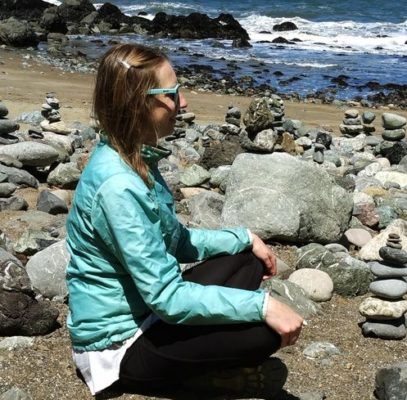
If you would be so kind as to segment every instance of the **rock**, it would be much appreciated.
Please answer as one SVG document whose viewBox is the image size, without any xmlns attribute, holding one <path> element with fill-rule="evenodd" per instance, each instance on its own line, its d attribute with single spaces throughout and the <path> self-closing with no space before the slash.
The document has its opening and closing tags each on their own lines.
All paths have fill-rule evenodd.
<svg viewBox="0 0 407 400">
<path fill-rule="evenodd" d="M 407 155 L 407 145 L 404 141 L 396 142 L 383 141 L 379 149 L 380 153 L 389 160 L 391 164 L 399 164 L 403 158 Z"/>
<path fill-rule="evenodd" d="M 194 121 L 196 117 L 194 113 L 190 112 L 184 112 L 186 113 L 181 113 L 177 115 L 177 120 L 183 121 L 189 124 L 193 122 Z"/>
<path fill-rule="evenodd" d="M 56 186 L 63 189 L 74 189 L 78 183 L 81 173 L 81 171 L 77 168 L 76 164 L 69 162 L 71 163 L 60 164 L 48 175 L 47 182 L 48 184 Z"/>
<path fill-rule="evenodd" d="M 274 105 L 272 99 L 265 97 L 253 99 L 248 108 L 244 116 L 243 121 L 246 127 L 246 129 L 249 135 L 255 134 L 264 130 L 273 128 L 274 116 L 273 107 Z"/>
<path fill-rule="evenodd" d="M 8 210 L 8 211 L 12 211 L 27 210 L 28 208 L 28 204 L 25 199 L 17 196 L 12 196 L 14 197 L 6 198 L 0 198 L 0 212 Z"/>
<path fill-rule="evenodd" d="M 68 213 L 68 208 L 65 202 L 58 197 L 47 190 L 41 191 L 37 200 L 37 210 L 45 212 L 54 215 L 59 214 Z"/>
<path fill-rule="evenodd" d="M 332 138 L 332 148 L 342 153 L 351 153 L 361 151 L 365 148 L 366 144 L 366 135 L 362 133 L 353 138 L 337 137 Z"/>
<path fill-rule="evenodd" d="M 383 184 L 387 182 L 394 182 L 398 184 L 402 187 L 407 186 L 407 174 L 401 172 L 393 171 L 379 171 L 375 176 L 375 178 Z"/>
<path fill-rule="evenodd" d="M 81 21 L 84 17 L 94 11 L 96 10 L 90 0 L 64 0 L 62 4 L 58 8 L 58 14 L 68 23 L 77 23 Z"/>
<path fill-rule="evenodd" d="M 305 318 L 309 318 L 319 313 L 320 309 L 317 304 L 308 298 L 304 290 L 294 283 L 284 280 L 284 281 L 274 277 L 273 279 L 265 281 L 261 285 L 265 290 L 269 291 L 271 296 L 288 305 Z"/>
<path fill-rule="evenodd" d="M 198 186 L 208 181 L 211 177 L 210 173 L 199 165 L 192 165 L 184 170 L 180 175 L 180 182 L 187 186 Z"/>
<path fill-rule="evenodd" d="M 225 226 L 245 225 L 265 239 L 273 238 L 296 242 L 313 241 L 324 243 L 338 241 L 347 227 L 353 202 L 349 194 L 342 188 L 334 184 L 328 174 L 313 164 L 299 160 L 287 154 L 281 153 L 274 153 L 270 155 L 258 155 L 246 153 L 238 155 L 233 163 L 229 177 L 225 203 L 222 213 L 222 219 Z"/>
<path fill-rule="evenodd" d="M 32 400 L 32 399 L 31 395 L 23 390 L 16 387 L 14 387 L 3 393 L 0 396 L 0 400 Z"/>
<path fill-rule="evenodd" d="M 348 109 L 344 112 L 345 118 L 358 118 L 359 114 L 359 110 L 357 109 Z"/>
<path fill-rule="evenodd" d="M 227 165 L 228 166 L 220 166 L 217 168 L 211 169 L 209 172 L 211 173 L 211 177 L 209 182 L 212 187 L 219 187 L 223 190 L 225 186 L 230 172 L 231 166 Z"/>
<path fill-rule="evenodd" d="M 402 250 L 393 248 L 388 246 L 384 246 L 379 249 L 379 254 L 381 258 L 385 261 L 389 262 L 389 263 L 402 266 L 402 265 L 407 263 L 407 251 Z"/>
<path fill-rule="evenodd" d="M 24 166 L 47 166 L 52 164 L 58 157 L 58 153 L 52 147 L 45 144 L 34 142 L 21 142 L 17 143 L 4 146 L 0 147 L 0 154 L 8 155 L 17 159 L 22 162 Z"/>
<path fill-rule="evenodd" d="M 27 337 L 21 336 L 12 336 L 14 337 L 9 337 L 4 339 L 0 341 L 0 350 L 8 350 L 6 351 L 18 350 L 26 348 L 32 347 L 34 343 L 34 338 Z"/>
<path fill-rule="evenodd" d="M 368 111 L 364 112 L 363 112 L 362 116 L 362 120 L 364 124 L 371 124 L 374 120 L 376 116 L 374 112 Z"/>
<path fill-rule="evenodd" d="M 400 299 L 403 295 L 407 293 L 407 284 L 404 280 L 398 279 L 384 279 L 380 280 L 377 280 L 371 283 L 369 289 L 373 294 L 385 299 Z"/>
<path fill-rule="evenodd" d="M 16 122 L 12 120 L 4 119 L 0 119 L 0 136 L 6 135 L 10 133 L 14 132 L 20 128 L 19 124 Z"/>
<path fill-rule="evenodd" d="M 4 155 L 0 155 L 0 164 L 11 167 L 19 168 L 19 169 L 23 167 L 23 164 L 15 158 L 10 156 Z"/>
<path fill-rule="evenodd" d="M 326 249 L 333 253 L 348 253 L 348 249 L 342 245 L 340 244 L 335 243 L 331 243 L 324 246 Z"/>
<path fill-rule="evenodd" d="M 407 222 L 401 219 L 395 219 L 389 226 L 360 249 L 359 253 L 359 257 L 364 260 L 377 260 L 381 258 L 379 254 L 379 248 L 386 246 L 387 239 L 389 234 L 394 233 L 398 234 L 401 237 L 403 249 L 407 249 Z"/>
<path fill-rule="evenodd" d="M 221 142 L 217 142 L 211 143 L 209 147 L 206 147 L 204 153 L 200 162 L 200 165 L 208 170 L 212 168 L 216 168 L 220 166 L 231 165 L 235 159 L 237 155 L 243 151 L 243 150 L 239 142 L 239 138 L 232 137 L 227 140 Z"/>
<path fill-rule="evenodd" d="M 258 133 L 254 139 L 253 142 L 258 148 L 260 150 L 269 151 L 267 152 L 272 152 L 276 143 L 277 143 L 278 138 L 278 134 L 276 133 L 271 129 L 267 129 Z"/>
<path fill-rule="evenodd" d="M 30 280 L 25 269 L 19 260 L 14 256 L 10 253 L 6 251 L 2 248 L 0 248 L 0 290 L 6 291 L 21 292 L 29 295 L 33 295 L 33 292 Z"/>
<path fill-rule="evenodd" d="M 332 296 L 333 292 L 333 283 L 331 279 L 327 273 L 314 269 L 305 268 L 296 271 L 291 274 L 288 279 L 291 282 L 295 283 L 305 291 L 310 299 L 317 302 L 321 302 L 330 300 Z"/>
<path fill-rule="evenodd" d="M 375 393 L 378 400 L 405 400 L 407 397 L 407 361 L 403 361 L 398 363 L 390 365 L 380 369 L 376 372 L 375 383 Z"/>
<path fill-rule="evenodd" d="M 339 294 L 345 296 L 351 296 L 360 295 L 366 293 L 373 278 L 368 265 L 347 255 L 338 260 L 334 255 L 322 245 L 316 243 L 312 243 L 301 248 L 297 251 L 298 257 L 296 265 L 296 269 L 309 268 L 318 269 L 327 273 L 333 281 L 334 287 L 334 291 Z"/>
<path fill-rule="evenodd" d="M 388 340 L 391 339 L 403 339 L 406 335 L 405 319 L 404 316 L 396 320 L 386 320 L 385 322 L 371 321 L 367 321 L 362 324 L 362 332 L 364 336 L 375 337 Z"/>
<path fill-rule="evenodd" d="M 3 118 L 7 116 L 9 111 L 8 110 L 7 106 L 0 100 L 0 118 Z"/>
<path fill-rule="evenodd" d="M 8 197 L 15 191 L 17 187 L 15 184 L 11 183 L 3 182 L 5 183 L 0 183 L 0 198 L 3 197 Z"/>
<path fill-rule="evenodd" d="M 8 178 L 8 181 L 17 185 L 26 186 L 37 188 L 39 183 L 38 183 L 37 179 L 27 172 L 23 170 L 16 168 L 12 167 L 8 167 L 0 164 L 0 173 L 6 174 Z"/>
<path fill-rule="evenodd" d="M 44 120 L 44 117 L 42 116 L 40 111 L 35 111 L 31 112 L 24 112 L 19 115 L 16 119 L 16 122 L 33 125 L 37 126 L 38 125 Z"/>
<path fill-rule="evenodd" d="M 304 349 L 303 354 L 306 357 L 312 359 L 325 359 L 332 356 L 341 354 L 340 350 L 333 344 L 328 342 L 313 342 Z"/>
<path fill-rule="evenodd" d="M 224 202 L 224 196 L 214 192 L 208 191 L 197 195 L 192 198 L 188 201 L 188 208 L 191 214 L 191 222 L 195 225 L 204 228 L 211 228 L 211 229 L 220 227 L 220 217 Z"/>
<path fill-rule="evenodd" d="M 376 276 L 380 278 L 391 278 L 402 277 L 407 276 L 407 268 L 399 267 L 392 265 L 388 265 L 384 263 L 380 262 L 369 262 L 368 264 L 370 268 L 372 273 Z"/>
<path fill-rule="evenodd" d="M 383 113 L 382 116 L 383 125 L 385 129 L 389 129 L 391 130 L 395 129 L 399 129 L 406 125 L 407 119 L 399 115 L 391 113 Z"/>
<path fill-rule="evenodd" d="M 298 28 L 295 23 L 294 23 L 290 21 L 285 21 L 279 24 L 275 24 L 273 27 L 273 31 L 288 31 L 297 30 Z"/>
<path fill-rule="evenodd" d="M 407 310 L 407 300 L 393 301 L 389 301 L 383 300 L 376 298 L 369 297 L 362 301 L 359 307 L 359 311 L 361 315 L 369 319 L 384 320 L 388 320 L 401 318 Z"/>
<path fill-rule="evenodd" d="M 50 232 L 43 231 L 39 231 L 28 228 L 24 232 L 15 244 L 14 247 L 14 252 L 27 255 L 32 255 L 44 249 L 58 241 Z"/>
<path fill-rule="evenodd" d="M 67 127 L 65 123 L 62 121 L 50 122 L 46 120 L 45 120 L 40 123 L 41 128 L 45 131 L 47 131 L 62 135 L 68 135 L 74 132 L 73 131 L 73 130 Z"/>
<path fill-rule="evenodd" d="M 344 235 L 349 242 L 350 243 L 358 247 L 362 247 L 363 246 L 371 240 L 372 238 L 371 234 L 367 231 L 363 229 L 352 228 L 347 230 L 344 234 Z"/>
<path fill-rule="evenodd" d="M 65 240 L 62 240 L 54 244 L 37 253 L 31 257 L 26 266 L 27 273 L 35 289 L 42 295 L 47 298 L 51 299 L 55 297 L 63 298 L 67 296 L 68 293 L 66 283 L 66 268 L 70 258 L 69 254 L 66 248 Z"/>
<path fill-rule="evenodd" d="M 301 393 L 299 399 L 300 400 L 326 400 L 327 397 L 326 396 L 324 392 L 308 392 L 304 393 Z"/>
<path fill-rule="evenodd" d="M 200 187 L 181 187 L 180 190 L 181 193 L 183 198 L 187 200 L 188 200 L 200 194 L 208 191 L 207 189 Z"/>
<path fill-rule="evenodd" d="M 401 128 L 403 129 L 385 130 L 383 131 L 382 136 L 384 140 L 393 141 L 399 141 L 403 139 L 406 135 L 406 133 L 405 129 Z"/>
<path fill-rule="evenodd" d="M 361 204 L 355 205 L 353 212 L 353 215 L 357 217 L 361 222 L 364 225 L 368 227 L 373 228 L 378 224 L 379 220 L 379 216 L 376 210 L 375 204 L 370 203 L 363 203 Z"/>
<path fill-rule="evenodd" d="M 9 46 L 16 47 L 31 47 L 29 46 L 38 47 L 39 39 L 32 28 L 30 24 L 25 21 L 20 21 L 12 17 L 8 19 L 0 21 L 0 42 Z"/>
</svg>

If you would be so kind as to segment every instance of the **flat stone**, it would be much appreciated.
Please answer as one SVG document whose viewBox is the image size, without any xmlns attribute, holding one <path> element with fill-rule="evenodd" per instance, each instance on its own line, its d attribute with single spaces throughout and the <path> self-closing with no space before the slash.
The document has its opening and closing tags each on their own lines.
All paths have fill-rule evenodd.
<svg viewBox="0 0 407 400">
<path fill-rule="evenodd" d="M 398 279 L 383 279 L 381 280 L 376 280 L 370 284 L 369 289 L 372 293 L 382 298 L 389 299 L 400 299 L 403 295 L 407 293 L 407 284 L 404 280 Z"/>
<path fill-rule="evenodd" d="M 30 337 L 20 336 L 12 336 L 14 337 L 9 337 L 4 339 L 0 341 L 0 350 L 11 350 L 22 349 L 31 347 L 34 343 L 34 338 Z"/>
<path fill-rule="evenodd" d="M 396 239 L 400 239 L 400 235 L 396 233 L 390 233 L 388 237 L 389 237 L 389 240 Z"/>
<path fill-rule="evenodd" d="M 364 229 L 352 228 L 347 230 L 344 234 L 346 238 L 349 242 L 350 243 L 357 246 L 357 247 L 361 247 L 368 243 L 372 238 L 371 234 L 367 231 Z"/>
<path fill-rule="evenodd" d="M 2 119 L 0 119 L 0 136 L 8 134 L 14 132 L 20 128 L 19 124 L 12 120 Z"/>
<path fill-rule="evenodd" d="M 384 140 L 393 141 L 399 141 L 403 139 L 406 135 L 406 133 L 405 129 L 401 128 L 403 129 L 385 130 L 383 131 L 382 136 Z"/>
<path fill-rule="evenodd" d="M 328 342 L 314 342 L 309 345 L 304 349 L 303 354 L 306 357 L 312 359 L 325 359 L 331 356 L 341 354 L 340 350 L 333 344 Z"/>
<path fill-rule="evenodd" d="M 67 135 L 72 134 L 73 130 L 67 127 L 65 123 L 62 121 L 50 122 L 46 120 L 45 120 L 40 123 L 41 128 L 45 131 L 53 132 L 54 133 L 63 135 Z"/>
<path fill-rule="evenodd" d="M 359 115 L 359 110 L 357 109 L 347 109 L 344 114 L 346 119 L 351 118 L 357 118 Z"/>
<path fill-rule="evenodd" d="M 30 141 L 31 142 L 21 142 L 0 147 L 0 154 L 3 154 L 11 156 L 19 160 L 23 165 L 28 166 L 48 166 L 58 159 L 58 154 L 56 150 L 52 147 L 48 145 L 41 143 L 34 142 Z"/>
<path fill-rule="evenodd" d="M 400 265 L 406 264 L 407 262 L 407 251 L 396 249 L 386 246 L 379 248 L 379 254 L 382 259 L 393 264 Z"/>
<path fill-rule="evenodd" d="M 310 299 L 317 302 L 321 302 L 330 300 L 332 296 L 334 287 L 333 282 L 329 275 L 326 272 L 315 269 L 304 268 L 299 270 L 295 271 L 289 276 L 288 280 L 298 285 L 306 292 Z"/>
<path fill-rule="evenodd" d="M 391 242 L 387 241 L 386 246 L 386 247 L 390 247 L 396 249 L 400 249 L 398 250 L 402 249 L 402 244 L 400 243 Z"/>
<path fill-rule="evenodd" d="M 362 326 L 362 332 L 364 336 L 375 337 L 383 339 L 392 340 L 396 340 L 403 339 L 406 335 L 405 319 L 404 316 L 400 318 L 395 320 L 379 321 L 366 321 Z"/>
<path fill-rule="evenodd" d="M 374 261 L 375 262 L 369 262 L 368 264 L 370 268 L 372 273 L 376 276 L 380 278 L 394 278 L 407 276 L 407 268 L 405 268 L 395 267 L 391 265 L 387 265 L 383 263 Z"/>
<path fill-rule="evenodd" d="M 5 173 L 8 177 L 8 181 L 16 184 L 19 185 L 34 187 L 34 188 L 38 187 L 38 183 L 37 179 L 27 172 L 27 171 L 20 169 L 12 167 L 8 167 L 1 164 L 0 165 L 0 173 Z"/>
<path fill-rule="evenodd" d="M 362 301 L 359 307 L 359 311 L 361 315 L 367 318 L 381 320 L 397 319 L 402 317 L 407 310 L 407 300 L 393 301 L 388 301 L 370 297 Z"/>
</svg>

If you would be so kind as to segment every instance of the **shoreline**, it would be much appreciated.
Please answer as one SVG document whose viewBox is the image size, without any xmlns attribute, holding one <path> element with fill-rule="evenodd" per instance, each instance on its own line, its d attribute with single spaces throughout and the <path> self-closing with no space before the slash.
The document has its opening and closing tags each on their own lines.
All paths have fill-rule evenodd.
<svg viewBox="0 0 407 400">
<path fill-rule="evenodd" d="M 64 121 L 68 124 L 78 121 L 89 125 L 91 108 L 94 74 L 77 72 L 65 72 L 55 67 L 43 63 L 39 60 L 37 50 L 19 50 L 12 48 L 0 48 L 0 97 L 5 103 L 10 111 L 8 118 L 12 120 L 22 113 L 40 110 L 46 92 L 55 92 L 61 103 L 61 114 Z M 356 107 L 362 112 L 369 110 L 378 114 L 391 110 L 407 117 L 407 111 L 394 107 L 366 108 L 355 102 L 338 102 L 338 104 L 323 104 L 317 99 L 306 101 L 285 100 L 285 114 L 287 119 L 297 119 L 312 127 L 325 129 L 339 136 L 339 127 L 346 109 Z M 199 124 L 224 123 L 225 114 L 229 106 L 239 107 L 244 114 L 254 96 L 245 96 L 221 94 L 199 89 L 192 89 L 184 88 L 184 93 L 188 103 L 187 112 L 193 112 L 196 116 L 195 122 Z M 381 118 L 376 118 L 374 124 L 378 133 L 381 129 Z"/>
</svg>

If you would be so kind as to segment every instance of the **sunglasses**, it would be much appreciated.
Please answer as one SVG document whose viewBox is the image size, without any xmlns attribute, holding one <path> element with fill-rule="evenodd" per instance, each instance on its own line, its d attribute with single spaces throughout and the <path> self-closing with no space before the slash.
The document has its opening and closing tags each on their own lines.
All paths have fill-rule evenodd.
<svg viewBox="0 0 407 400">
<path fill-rule="evenodd" d="M 148 89 L 147 94 L 155 95 L 162 94 L 170 95 L 171 99 L 173 100 L 175 104 L 179 104 L 179 92 L 180 84 L 177 84 L 175 87 L 171 88 L 158 88 Z"/>
</svg>

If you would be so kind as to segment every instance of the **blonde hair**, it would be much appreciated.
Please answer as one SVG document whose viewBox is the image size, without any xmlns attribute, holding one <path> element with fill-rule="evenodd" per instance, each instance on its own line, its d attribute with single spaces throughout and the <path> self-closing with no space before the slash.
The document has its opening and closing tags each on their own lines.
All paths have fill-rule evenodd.
<svg viewBox="0 0 407 400">
<path fill-rule="evenodd" d="M 168 61 L 166 55 L 155 49 L 137 44 L 119 44 L 110 49 L 102 58 L 98 69 L 93 97 L 93 114 L 98 121 L 100 127 L 106 134 L 110 143 L 127 163 L 139 174 L 145 183 L 149 186 L 148 173 L 148 167 L 141 157 L 141 148 L 144 143 L 150 143 L 152 138 L 158 138 L 151 118 L 153 99 L 147 93 L 148 89 L 159 86 L 155 71 L 163 62 Z"/>
</svg>

